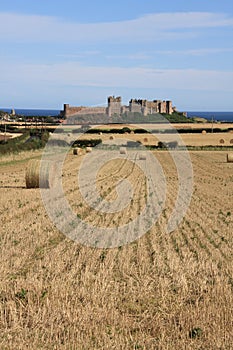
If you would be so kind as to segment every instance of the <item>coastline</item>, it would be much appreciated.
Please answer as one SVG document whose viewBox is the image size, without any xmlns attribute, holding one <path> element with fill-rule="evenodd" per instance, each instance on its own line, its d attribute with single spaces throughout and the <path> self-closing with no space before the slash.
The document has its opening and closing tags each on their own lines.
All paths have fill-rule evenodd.
<svg viewBox="0 0 233 350">
<path fill-rule="evenodd" d="M 203 118 L 211 122 L 213 117 L 213 119 L 216 122 L 229 123 L 233 123 L 233 111 L 187 111 L 187 119 L 196 117 L 199 118 Z M 60 110 L 56 109 L 40 109 L 14 108 L 16 114 L 24 116 L 31 116 L 44 117 L 48 116 L 57 117 L 60 115 Z M 6 112 L 6 113 L 10 113 L 12 109 L 10 108 L 1 108 L 0 106 L 0 110 Z"/>
</svg>

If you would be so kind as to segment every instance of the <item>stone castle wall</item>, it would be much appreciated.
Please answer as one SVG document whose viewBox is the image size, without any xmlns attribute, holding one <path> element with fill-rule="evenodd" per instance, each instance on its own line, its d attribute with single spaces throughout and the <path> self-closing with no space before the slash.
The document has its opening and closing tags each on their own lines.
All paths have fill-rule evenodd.
<svg viewBox="0 0 233 350">
<path fill-rule="evenodd" d="M 166 101 L 156 100 L 152 101 L 142 100 L 131 99 L 129 104 L 131 113 L 132 112 L 137 112 L 141 113 L 145 115 L 157 113 L 164 113 L 171 114 L 173 113 L 172 102 L 173 101 Z"/>
<path fill-rule="evenodd" d="M 106 114 L 106 108 L 104 107 L 85 107 L 81 109 L 77 114 L 89 115 L 92 114 Z"/>
<path fill-rule="evenodd" d="M 69 106 L 69 104 L 64 104 L 64 108 L 62 112 L 61 110 L 61 116 L 65 117 L 65 118 L 73 116 L 78 114 L 80 115 L 85 114 L 83 115 L 98 114 L 106 114 L 106 108 L 104 107 L 85 107 L 81 106 L 77 107 Z"/>
<path fill-rule="evenodd" d="M 102 114 L 106 115 L 110 117 L 114 115 L 120 115 L 126 112 L 138 113 L 142 113 L 144 116 L 157 113 L 166 113 L 171 115 L 175 109 L 172 105 L 172 101 L 168 101 L 156 100 L 150 101 L 143 99 L 131 99 L 129 102 L 129 106 L 123 106 L 121 103 L 121 97 L 109 96 L 107 101 L 109 106 L 105 107 L 85 107 L 81 106 L 77 107 L 72 107 L 68 104 L 64 104 L 64 110 L 59 114 L 63 117 L 67 118 L 75 115 L 79 115 Z"/>
</svg>

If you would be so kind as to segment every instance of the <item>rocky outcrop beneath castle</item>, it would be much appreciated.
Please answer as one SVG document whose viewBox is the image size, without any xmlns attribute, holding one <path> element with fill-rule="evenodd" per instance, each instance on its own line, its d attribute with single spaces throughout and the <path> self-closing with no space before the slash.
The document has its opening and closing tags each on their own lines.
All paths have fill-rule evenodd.
<svg viewBox="0 0 233 350">
<path fill-rule="evenodd" d="M 149 115 L 146 118 L 143 114 L 135 112 L 129 112 L 118 116 L 116 114 L 110 117 L 106 114 L 78 114 L 68 117 L 64 122 L 65 124 L 74 125 L 100 125 L 105 124 L 103 125 L 112 124 L 151 124 L 166 123 L 169 121 L 162 114 L 158 113 Z"/>
<path fill-rule="evenodd" d="M 110 123 L 111 119 L 111 118 L 108 117 L 107 114 L 103 114 L 99 113 L 95 114 L 88 113 L 86 114 L 78 113 L 67 118 L 66 122 L 71 125 L 82 124 L 89 124 L 93 125 L 98 124 L 106 124 Z"/>
</svg>

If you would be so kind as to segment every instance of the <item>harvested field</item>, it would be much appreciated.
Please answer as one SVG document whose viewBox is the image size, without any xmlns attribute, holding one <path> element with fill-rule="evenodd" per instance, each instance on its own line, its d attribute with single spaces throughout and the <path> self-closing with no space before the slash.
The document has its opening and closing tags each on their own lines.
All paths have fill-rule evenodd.
<svg viewBox="0 0 233 350">
<path fill-rule="evenodd" d="M 183 141 L 186 146 L 217 146 L 221 145 L 228 146 L 232 146 L 232 133 L 228 132 L 229 133 L 208 133 L 204 134 L 200 133 L 199 134 L 195 133 L 185 133 L 179 134 Z M 159 141 L 158 134 L 146 133 L 148 134 L 129 134 L 125 135 L 119 134 L 101 134 L 103 135 L 95 134 L 84 134 L 78 139 L 83 140 L 89 140 L 96 139 L 100 138 L 103 142 L 111 141 L 112 140 L 116 141 L 118 139 L 127 140 L 136 141 L 140 140 L 142 144 L 149 145 L 157 145 Z M 165 134 L 161 135 L 166 139 L 166 138 L 171 141 L 173 137 L 169 134 Z M 66 136 L 60 136 L 58 133 L 56 136 L 57 139 L 63 139 L 66 141 L 68 141 Z M 68 142 L 76 140 L 76 135 L 72 133 Z M 221 143 L 220 140 L 224 140 L 224 143 Z M 174 136 L 174 140 L 177 138 Z"/>
<path fill-rule="evenodd" d="M 219 146 L 217 145 L 231 146 L 231 142 L 229 141 L 233 138 L 231 133 L 209 133 L 207 134 L 182 134 L 181 136 L 186 146 Z"/>
<path fill-rule="evenodd" d="M 167 193 L 165 206 L 158 221 L 149 232 L 133 243 L 113 249 L 102 249 L 87 247 L 71 241 L 58 231 L 49 218 L 43 205 L 39 189 L 25 189 L 25 170 L 28 160 L 32 158 L 38 159 L 40 153 L 36 151 L 0 157 L 0 209 L 1 215 L 0 248 L 0 349 L 9 349 L 159 349 L 163 350 L 184 349 L 217 349 L 230 350 L 232 346 L 233 306 L 233 270 L 232 251 L 233 213 L 232 209 L 233 173 L 233 164 L 226 161 L 227 152 L 190 152 L 194 174 L 194 192 L 188 212 L 180 225 L 174 232 L 167 234 L 164 228 L 173 208 L 178 189 L 178 179 L 174 163 L 167 151 L 155 151 L 156 158 L 162 166 L 167 182 Z M 103 198 L 110 201 L 117 197 L 115 185 L 122 176 L 131 182 L 135 192 L 133 200 L 124 212 L 102 216 L 87 207 L 77 187 L 77 170 L 84 156 L 76 157 L 70 152 L 65 161 L 62 178 L 64 190 L 73 210 L 85 220 L 105 227 L 124 224 L 139 213 L 145 204 L 145 179 L 143 173 L 130 161 L 119 158 L 118 162 L 110 162 L 98 172 L 97 187 Z"/>
<path fill-rule="evenodd" d="M 211 122 L 206 122 L 204 123 L 172 123 L 172 126 L 177 129 L 192 129 L 196 130 L 197 129 L 203 130 L 204 129 L 211 129 L 213 125 L 214 128 L 227 129 L 232 128 L 233 124 L 231 123 L 220 123 L 216 122 L 212 124 Z M 127 127 L 132 128 L 132 126 L 137 129 L 139 125 L 141 128 L 150 129 L 166 129 L 167 127 L 167 123 L 163 124 L 161 123 L 157 124 L 153 123 L 152 124 L 148 123 L 142 124 L 144 123 L 136 124 L 131 123 L 129 124 L 114 124 L 98 125 L 94 125 L 94 129 L 95 128 L 101 127 L 101 129 L 106 129 L 117 128 L 121 129 L 123 127 Z M 75 130 L 77 127 L 77 129 L 81 127 L 81 125 L 67 125 L 63 124 L 62 127 L 64 129 L 69 129 L 75 127 Z"/>
</svg>

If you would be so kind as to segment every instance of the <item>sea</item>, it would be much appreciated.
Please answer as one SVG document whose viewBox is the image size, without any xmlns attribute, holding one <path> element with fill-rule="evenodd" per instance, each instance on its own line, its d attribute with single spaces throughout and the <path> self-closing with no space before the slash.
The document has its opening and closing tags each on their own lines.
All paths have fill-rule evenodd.
<svg viewBox="0 0 233 350">
<path fill-rule="evenodd" d="M 28 116 L 36 116 L 40 117 L 49 116 L 53 116 L 55 117 L 59 115 L 60 114 L 60 110 L 50 109 L 21 109 L 15 108 L 14 110 L 17 115 Z M 6 108 L 1 108 L 0 106 L 0 110 L 6 112 L 11 113 L 12 109 Z"/>
<path fill-rule="evenodd" d="M 187 118 L 195 117 L 199 117 L 204 118 L 211 121 L 212 119 L 215 121 L 228 122 L 232 122 L 233 124 L 233 112 L 227 112 L 201 111 L 191 111 L 187 112 Z M 24 116 L 35 116 L 39 117 L 48 116 L 56 117 L 60 115 L 60 110 L 50 109 L 19 109 L 15 109 L 16 114 Z M 11 112 L 11 109 L 5 108 L 1 108 L 0 106 L 0 110 L 5 111 L 9 113 Z"/>
<path fill-rule="evenodd" d="M 233 112 L 212 112 L 194 111 L 190 111 L 192 112 L 187 112 L 187 116 L 188 118 L 195 117 L 199 117 L 204 118 L 210 121 L 215 120 L 213 121 L 228 122 L 233 123 Z"/>
</svg>

